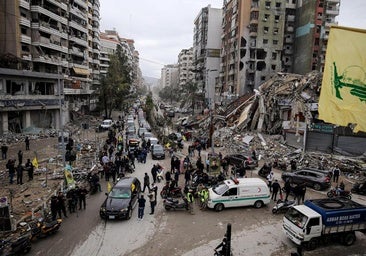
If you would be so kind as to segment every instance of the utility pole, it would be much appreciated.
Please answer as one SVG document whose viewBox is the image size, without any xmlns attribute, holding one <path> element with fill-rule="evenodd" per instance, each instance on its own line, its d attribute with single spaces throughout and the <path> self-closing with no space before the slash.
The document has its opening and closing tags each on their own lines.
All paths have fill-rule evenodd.
<svg viewBox="0 0 366 256">
<path fill-rule="evenodd" d="M 211 94 L 210 91 L 210 85 L 209 72 L 219 71 L 216 69 L 211 69 L 213 70 L 208 69 L 205 71 L 207 71 L 206 75 L 207 85 L 208 101 L 210 114 L 210 122 L 209 137 L 209 141 L 211 145 L 211 150 L 213 155 L 214 153 L 214 137 L 213 135 L 214 131 L 214 127 L 213 116 L 215 108 L 215 94 L 214 92 L 212 96 Z"/>
</svg>

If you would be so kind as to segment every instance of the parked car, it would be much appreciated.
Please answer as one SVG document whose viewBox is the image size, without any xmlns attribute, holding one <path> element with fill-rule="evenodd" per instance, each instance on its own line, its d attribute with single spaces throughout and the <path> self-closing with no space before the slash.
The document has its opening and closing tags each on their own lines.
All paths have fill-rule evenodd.
<svg viewBox="0 0 366 256">
<path fill-rule="evenodd" d="M 145 132 L 144 134 L 144 138 L 147 143 L 147 141 L 148 139 L 154 137 L 154 135 L 150 132 Z"/>
<path fill-rule="evenodd" d="M 242 154 L 229 154 L 224 157 L 230 165 L 243 165 L 246 161 L 247 166 L 252 169 L 256 167 L 258 167 L 258 161 L 252 159 L 252 157 Z"/>
<path fill-rule="evenodd" d="M 107 130 L 113 126 L 113 120 L 109 119 L 106 119 L 101 123 L 100 127 L 105 130 Z"/>
<path fill-rule="evenodd" d="M 293 172 L 283 172 L 282 174 L 282 178 L 285 182 L 288 178 L 291 183 L 298 184 L 305 182 L 306 186 L 314 188 L 316 190 L 322 190 L 330 187 L 331 183 L 329 173 L 328 171 L 314 169 L 308 168 L 309 169 L 304 169 Z"/>
<path fill-rule="evenodd" d="M 150 139 L 151 149 L 154 145 L 158 145 L 159 144 L 159 140 L 157 138 L 153 137 L 149 138 Z"/>
<path fill-rule="evenodd" d="M 135 177 L 123 177 L 115 184 L 109 193 L 105 193 L 107 197 L 101 206 L 100 211 L 100 217 L 103 219 L 130 219 L 132 215 L 132 212 L 136 205 L 141 192 L 141 182 Z"/>
<path fill-rule="evenodd" d="M 142 137 L 142 135 L 146 133 L 147 132 L 148 132 L 146 128 L 142 127 L 140 127 L 138 131 L 138 136 L 141 137 Z"/>
<path fill-rule="evenodd" d="M 163 146 L 159 145 L 161 144 L 156 144 L 155 146 L 154 144 L 154 148 L 153 146 L 151 150 L 151 155 L 153 160 L 161 159 L 165 159 L 165 152 Z"/>
</svg>

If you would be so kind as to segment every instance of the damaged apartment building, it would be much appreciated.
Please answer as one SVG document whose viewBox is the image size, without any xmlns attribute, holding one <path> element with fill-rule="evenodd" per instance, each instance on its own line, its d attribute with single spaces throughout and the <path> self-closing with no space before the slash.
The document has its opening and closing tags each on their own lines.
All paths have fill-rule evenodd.
<svg viewBox="0 0 366 256">
<path fill-rule="evenodd" d="M 70 119 L 70 112 L 74 110 L 81 110 L 85 112 L 94 107 L 93 91 L 92 86 L 99 85 L 99 58 L 100 50 L 99 27 L 99 0 L 60 0 L 56 1 L 48 0 L 5 0 L 0 2 L 0 117 L 1 121 L 0 134 L 11 132 L 21 132 L 28 127 L 51 128 L 58 128 Z"/>
</svg>

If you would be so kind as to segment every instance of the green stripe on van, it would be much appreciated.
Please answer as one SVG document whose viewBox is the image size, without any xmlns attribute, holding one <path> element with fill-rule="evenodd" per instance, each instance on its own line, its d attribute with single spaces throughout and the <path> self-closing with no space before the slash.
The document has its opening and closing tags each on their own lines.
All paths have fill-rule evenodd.
<svg viewBox="0 0 366 256">
<path fill-rule="evenodd" d="M 233 202 L 234 201 L 242 201 L 258 199 L 268 199 L 271 197 L 269 196 L 265 196 L 263 197 L 258 197 L 242 198 L 238 198 L 230 200 L 219 199 L 211 200 L 213 203 Z"/>
</svg>

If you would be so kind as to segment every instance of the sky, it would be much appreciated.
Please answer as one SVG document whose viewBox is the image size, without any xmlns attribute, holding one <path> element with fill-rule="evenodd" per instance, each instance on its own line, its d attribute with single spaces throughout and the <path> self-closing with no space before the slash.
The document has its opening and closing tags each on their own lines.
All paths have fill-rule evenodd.
<svg viewBox="0 0 366 256">
<path fill-rule="evenodd" d="M 178 63 L 178 55 L 182 49 L 187 49 L 193 46 L 193 37 L 194 21 L 202 8 L 206 7 L 210 4 L 212 8 L 221 8 L 223 0 L 119 0 L 100 0 L 101 31 L 115 29 L 121 37 L 135 40 L 135 49 L 139 52 L 140 58 L 140 67 L 144 76 L 160 78 L 161 69 L 165 65 Z M 339 26 L 353 27 L 366 29 L 366 0 L 341 0 L 340 14 L 337 18 Z"/>
</svg>

